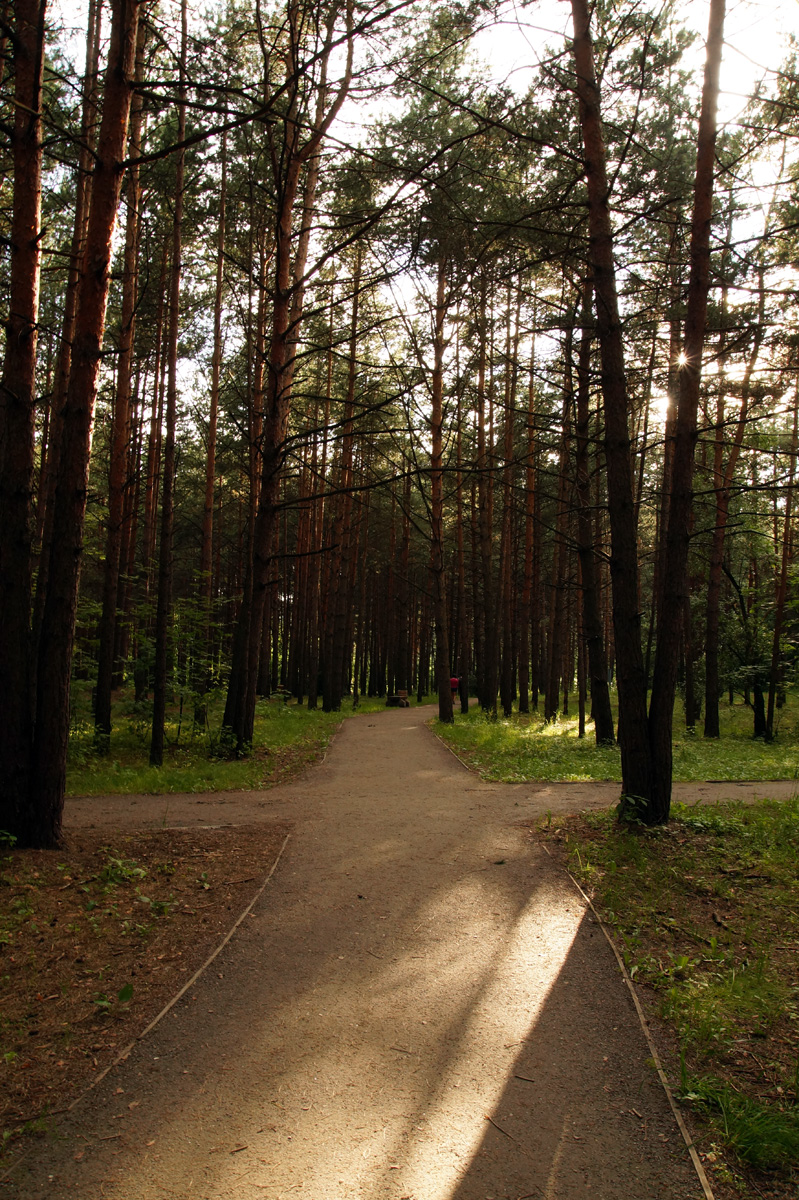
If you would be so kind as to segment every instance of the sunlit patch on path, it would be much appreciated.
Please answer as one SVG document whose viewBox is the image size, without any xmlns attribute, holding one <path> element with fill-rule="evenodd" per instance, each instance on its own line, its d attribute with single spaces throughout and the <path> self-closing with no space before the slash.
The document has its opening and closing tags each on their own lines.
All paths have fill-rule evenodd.
<svg viewBox="0 0 799 1200">
<path fill-rule="evenodd" d="M 541 808 L 526 787 L 483 784 L 464 770 L 424 727 L 425 711 L 399 711 L 344 724 L 325 763 L 292 784 L 252 798 L 276 817 L 295 821 L 295 832 L 263 899 L 212 968 L 166 1020 L 61 1128 L 62 1140 L 40 1148 L 20 1183 L 20 1197 L 106 1196 L 111 1200 L 145 1200 L 170 1195 L 204 1200 L 306 1197 L 318 1200 L 502 1200 L 527 1195 L 549 1200 L 687 1198 L 698 1194 L 686 1156 L 651 1068 L 631 1005 L 607 946 L 568 880 L 528 838 L 522 823 Z"/>
</svg>

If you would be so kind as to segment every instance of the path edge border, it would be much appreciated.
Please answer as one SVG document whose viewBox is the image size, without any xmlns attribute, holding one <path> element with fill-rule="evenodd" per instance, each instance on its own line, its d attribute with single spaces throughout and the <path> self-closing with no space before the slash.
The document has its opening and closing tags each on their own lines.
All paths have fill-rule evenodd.
<svg viewBox="0 0 799 1200">
<path fill-rule="evenodd" d="M 612 951 L 633 1002 L 646 1042 L 660 1082 L 664 1091 L 696 1172 L 706 1200 L 715 1200 L 714 1194 L 698 1153 L 694 1140 L 688 1130 L 667 1078 L 648 1023 L 633 982 L 615 943 L 608 929 L 595 907 L 592 901 L 572 874 L 563 866 L 565 873 L 590 910 L 601 929 Z M 551 859 L 553 857 L 547 847 L 541 843 Z"/>
<path fill-rule="evenodd" d="M 190 978 L 148 1024 L 88 1086 L 83 1092 L 70 1103 L 64 1111 L 71 1112 L 86 1098 L 113 1069 L 127 1059 L 138 1043 L 154 1030 L 161 1021 L 193 986 L 204 973 L 230 941 L 244 920 L 249 914 L 263 894 L 272 878 L 292 834 L 287 833 L 266 876 L 250 902 L 240 914 L 223 939 Z"/>
<path fill-rule="evenodd" d="M 266 876 L 249 903 L 240 914 L 223 939 L 189 979 L 146 1026 L 116 1057 L 108 1066 L 104 1068 L 70 1104 L 59 1110 L 60 1114 L 70 1113 L 81 1104 L 114 1069 L 127 1059 L 139 1043 L 150 1034 L 200 978 L 231 940 L 242 923 L 263 895 L 275 872 L 291 836 L 290 831 L 285 837 Z M 8 1180 L 16 1169 L 27 1157 L 30 1152 L 26 1151 L 0 1175 L 0 1183 Z M 50 1116 L 60 1115 L 52 1112 Z"/>
</svg>

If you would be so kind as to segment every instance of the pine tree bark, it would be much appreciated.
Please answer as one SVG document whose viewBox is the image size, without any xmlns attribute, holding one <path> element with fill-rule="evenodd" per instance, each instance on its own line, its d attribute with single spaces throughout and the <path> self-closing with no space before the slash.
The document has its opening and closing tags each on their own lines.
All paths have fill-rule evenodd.
<svg viewBox="0 0 799 1200">
<path fill-rule="evenodd" d="M 160 767 L 163 763 L 169 646 L 169 627 L 172 605 L 175 468 L 178 382 L 177 376 L 183 224 L 185 168 L 185 148 L 177 151 L 175 177 L 175 201 L 173 217 L 168 345 L 168 379 L 164 442 L 158 588 L 155 631 L 152 728 L 149 759 L 150 765 Z M 177 139 L 180 144 L 184 143 L 186 130 L 186 66 L 188 35 L 187 0 L 181 0 L 181 38 L 179 70 Z"/>
<path fill-rule="evenodd" d="M 725 0 L 711 0 L 706 62 L 699 124 L 690 251 L 690 266 L 685 325 L 684 362 L 680 374 L 679 399 L 675 429 L 663 587 L 664 600 L 658 628 L 649 715 L 652 762 L 652 793 L 644 817 L 647 823 L 662 823 L 669 819 L 672 773 L 672 723 L 679 657 L 680 627 L 685 607 L 688 556 L 693 495 L 694 452 L 697 436 L 697 419 L 709 286 L 710 248 L 716 131 L 716 116 L 725 14 Z"/>
<path fill-rule="evenodd" d="M 493 452 L 490 430 L 486 430 L 486 373 L 488 344 L 487 311 L 488 280 L 484 269 L 480 275 L 478 325 L 477 417 L 477 457 L 480 565 L 482 590 L 480 644 L 482 652 L 479 677 L 479 701 L 484 712 L 495 717 L 497 712 L 498 666 L 496 590 L 493 567 L 493 472 L 490 460 Z"/>
<path fill-rule="evenodd" d="M 322 549 L 324 541 L 326 509 L 325 497 L 330 409 L 332 390 L 333 358 L 333 304 L 331 300 L 329 339 L 326 356 L 326 385 L 324 411 L 322 426 L 322 454 L 317 473 L 317 437 L 314 438 L 312 465 L 313 478 L 316 482 L 317 492 L 315 499 L 313 525 L 313 553 L 310 586 L 312 602 L 309 636 L 309 671 L 307 708 L 316 709 L 318 701 L 318 688 L 320 653 L 320 620 L 323 602 L 327 592 L 322 569 Z"/>
<path fill-rule="evenodd" d="M 222 305 L 224 289 L 224 264 L 226 229 L 227 181 L 227 130 L 222 134 L 221 155 L 221 172 L 217 234 L 217 253 L 215 275 L 213 348 L 206 449 L 205 478 L 200 569 L 200 591 L 204 612 L 205 642 L 207 649 L 211 643 L 213 580 L 214 505 L 216 482 L 216 459 L 221 369 L 223 344 L 222 333 Z M 211 681 L 210 658 L 206 652 L 197 677 L 197 691 L 200 696 L 204 695 Z M 198 715 L 203 722 L 208 718 L 204 701 L 198 707 Z"/>
<path fill-rule="evenodd" d="M 330 5 L 317 58 L 321 75 L 314 121 L 304 143 L 302 122 L 298 119 L 300 99 L 297 89 L 302 79 L 298 56 L 301 48 L 302 5 L 293 0 L 288 5 L 288 48 L 286 63 L 288 110 L 282 121 L 282 145 L 273 147 L 278 201 L 275 227 L 274 278 L 264 420 L 261 484 L 251 561 L 247 565 L 244 595 L 235 632 L 231 670 L 223 722 L 226 736 L 240 754 L 252 744 L 261 628 L 271 549 L 288 426 L 294 356 L 302 315 L 306 264 L 318 176 L 320 147 L 349 91 L 353 62 L 352 0 L 347 5 L 346 65 L 333 102 L 327 104 L 327 65 L 333 48 L 336 5 Z M 307 168 L 301 228 L 296 239 L 296 253 L 292 258 L 293 224 L 303 169 Z"/>
<path fill-rule="evenodd" d="M 456 354 L 456 369 L 458 380 L 458 398 L 456 444 L 456 513 L 457 579 L 458 610 L 460 618 L 459 677 L 459 696 L 462 714 L 468 713 L 472 640 L 470 634 L 470 617 L 467 601 L 464 522 L 463 471 L 463 397 L 460 382 L 459 354 Z M 409 494 L 406 503 L 406 522 L 409 534 L 410 523 L 408 518 L 410 499 Z M 407 555 L 404 554 L 403 573 L 407 578 Z"/>
<path fill-rule="evenodd" d="M 501 700 L 504 718 L 512 715 L 514 692 L 515 591 L 513 585 L 514 533 L 514 503 L 513 492 L 515 411 L 518 374 L 518 355 L 522 288 L 518 289 L 513 328 L 511 332 L 511 293 L 508 287 L 508 311 L 506 340 L 503 489 L 503 511 L 500 555 L 502 582 L 502 659 L 500 685 Z"/>
<path fill-rule="evenodd" d="M 703 735 L 708 738 L 720 738 L 719 703 L 719 642 L 720 608 L 724 553 L 733 478 L 738 462 L 748 419 L 752 377 L 766 330 L 765 315 L 765 291 L 762 267 L 760 276 L 760 301 L 752 351 L 747 362 L 741 386 L 741 402 L 735 430 L 726 465 L 722 465 L 725 408 L 723 390 L 723 373 L 717 404 L 717 432 L 714 450 L 714 485 L 716 510 L 709 559 L 705 614 L 705 713 Z"/>
<path fill-rule="evenodd" d="M 450 723 L 454 721 L 453 713 L 447 619 L 443 535 L 443 363 L 445 346 L 444 329 L 447 307 L 446 283 L 447 279 L 447 264 L 443 255 L 437 265 L 437 286 L 434 323 L 434 362 L 432 376 L 431 447 L 430 563 L 435 625 L 435 668 L 440 722 Z"/>
<path fill-rule="evenodd" d="M 48 435 L 47 453 L 39 499 L 37 540 L 41 542 L 33 618 L 32 661 L 36 658 L 46 593 L 54 515 L 54 499 L 61 445 L 62 415 L 68 389 L 80 277 L 84 251 L 89 210 L 89 193 L 97 134 L 98 81 L 102 6 L 100 0 L 89 0 L 87 25 L 86 64 L 82 86 L 81 133 L 75 184 L 76 193 L 74 218 L 59 345 Z"/>
<path fill-rule="evenodd" d="M 589 463 L 591 322 L 592 286 L 590 281 L 585 282 L 583 294 L 582 321 L 583 325 L 577 365 L 576 416 L 576 484 L 579 556 L 582 598 L 581 630 L 587 653 L 591 711 L 594 720 L 596 745 L 612 745 L 614 741 L 614 726 L 609 693 L 607 663 L 598 593 L 597 565 L 591 511 L 591 493 Z"/>
<path fill-rule="evenodd" d="M 348 614 L 351 595 L 349 583 L 354 542 L 353 535 L 354 406 L 357 377 L 357 347 L 358 343 L 361 277 L 361 247 L 356 252 L 353 276 L 353 291 L 349 340 L 347 385 L 341 430 L 341 451 L 339 475 L 339 495 L 333 527 L 333 556 L 330 604 L 326 645 L 323 699 L 323 707 L 326 712 L 339 711 L 343 693 L 346 689 L 347 664 L 352 649 L 347 643 Z"/>
<path fill-rule="evenodd" d="M 605 427 L 604 444 L 608 484 L 608 504 L 611 533 L 611 578 L 613 597 L 613 619 L 620 716 L 620 742 L 622 769 L 622 815 L 644 813 L 648 817 L 653 786 L 646 703 L 647 693 L 641 642 L 638 564 L 628 398 L 613 249 L 613 237 L 609 208 L 609 185 L 587 0 L 571 0 L 574 25 L 574 52 L 588 200 L 589 258 L 594 281 Z"/>
<path fill-rule="evenodd" d="M 69 383 L 63 416 L 61 449 L 55 495 L 52 545 L 50 549 L 48 583 L 38 650 L 36 707 L 31 800 L 32 830 L 38 845 L 57 845 L 60 839 L 65 783 L 69 714 L 70 674 L 87 490 L 91 429 L 102 348 L 110 271 L 111 246 L 120 193 L 134 77 L 139 0 L 114 0 L 96 163 L 91 181 L 91 203 L 79 289 Z"/>
<path fill-rule="evenodd" d="M 0 827 L 15 837 L 20 845 L 54 844 L 47 831 L 42 831 L 29 791 L 33 729 L 30 680 L 30 614 L 32 579 L 31 523 L 34 474 L 35 382 L 40 266 L 42 138 L 41 105 L 44 41 L 45 0 L 17 0 L 14 12 L 14 123 L 11 137 L 14 174 L 10 247 L 9 314 L 5 324 L 5 351 L 0 389 L 0 660 L 0 775 L 4 783 L 0 792 Z"/>
<path fill-rule="evenodd" d="M 568 560 L 568 527 L 570 511 L 570 493 L 569 464 L 571 435 L 570 420 L 573 403 L 572 358 L 573 328 L 573 316 L 569 315 L 570 327 L 566 333 L 564 352 L 564 383 L 558 473 L 558 484 L 549 621 L 549 654 L 544 719 L 548 722 L 555 721 L 558 715 L 560 682 L 562 677 L 566 646 L 568 592 L 567 566 Z"/>
<path fill-rule="evenodd" d="M 520 632 L 519 665 L 519 713 L 529 714 L 530 709 L 531 611 L 534 563 L 534 544 L 533 539 L 536 490 L 535 395 L 535 334 L 534 330 L 529 374 L 526 428 L 524 524 L 523 577 L 521 601 L 519 614 Z"/>
<path fill-rule="evenodd" d="M 167 356 L 163 352 L 164 301 L 167 288 L 169 254 L 165 244 L 162 251 L 155 332 L 155 361 L 153 375 L 153 389 L 148 436 L 145 475 L 145 493 L 143 527 L 142 570 L 142 588 L 145 599 L 149 599 L 155 562 L 158 499 L 159 493 L 164 394 L 166 389 L 165 369 Z"/>
<path fill-rule="evenodd" d="M 788 569 L 789 565 L 794 484 L 796 469 L 797 451 L 799 447 L 799 395 L 794 400 L 793 424 L 791 441 L 789 473 L 783 521 L 781 560 L 776 592 L 768 696 L 764 736 L 768 742 L 774 739 L 774 721 L 776 698 L 781 662 L 781 640 L 788 589 Z"/>
<path fill-rule="evenodd" d="M 110 750 L 112 690 L 115 664 L 117 610 L 130 434 L 131 391 L 137 287 L 137 263 L 140 193 L 138 164 L 133 162 L 127 180 L 127 215 L 122 280 L 122 300 L 119 337 L 117 375 L 109 456 L 108 506 L 102 608 L 98 632 L 98 671 L 95 695 L 95 745 L 100 752 L 106 753 Z M 140 150 L 143 105 L 141 96 L 134 96 L 131 108 L 130 153 L 135 160 Z M 137 81 L 142 78 L 145 26 L 142 22 L 138 31 L 136 70 Z"/>
</svg>

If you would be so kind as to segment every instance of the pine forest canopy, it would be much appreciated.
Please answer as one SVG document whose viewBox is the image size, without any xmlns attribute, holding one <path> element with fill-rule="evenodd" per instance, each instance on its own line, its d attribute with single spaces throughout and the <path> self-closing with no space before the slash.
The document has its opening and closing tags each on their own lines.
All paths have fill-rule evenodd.
<svg viewBox="0 0 799 1200">
<path fill-rule="evenodd" d="M 797 445 L 797 213 L 799 209 L 799 75 L 793 38 L 760 42 L 740 7 L 619 0 L 521 5 L 485 0 L 227 3 L 189 10 L 186 1 L 91 0 L 86 8 L 17 0 L 2 15 L 0 272 L 5 328 L 0 413 L 0 825 L 26 846 L 59 844 L 72 694 L 91 686 L 98 754 L 112 747 L 111 694 L 125 684 L 151 721 L 151 762 L 161 764 L 170 698 L 190 696 L 200 725 L 217 695 L 225 699 L 219 744 L 238 755 L 250 751 L 257 697 L 283 690 L 309 706 L 337 710 L 346 696 L 438 693 L 441 720 L 453 720 L 452 676 L 492 715 L 540 710 L 552 721 L 572 695 L 599 742 L 621 743 L 623 816 L 658 824 L 669 817 L 672 714 L 679 689 L 688 725 L 718 738 L 720 696 L 741 693 L 752 706 L 755 736 L 773 737 L 779 698 L 792 677 L 797 620 L 792 517 Z"/>
</svg>

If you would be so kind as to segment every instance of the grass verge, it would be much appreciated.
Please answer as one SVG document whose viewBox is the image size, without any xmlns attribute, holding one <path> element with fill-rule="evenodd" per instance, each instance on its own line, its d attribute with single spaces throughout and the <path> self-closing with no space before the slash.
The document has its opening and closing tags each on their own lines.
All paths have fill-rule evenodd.
<svg viewBox="0 0 799 1200">
<path fill-rule="evenodd" d="M 788 802 L 689 808 L 674 805 L 672 822 L 664 829 L 621 830 L 609 812 L 547 822 L 537 831 L 581 883 L 616 938 L 629 971 L 651 1011 L 664 1021 L 673 1035 L 672 1075 L 680 1096 L 704 1124 L 703 1148 L 719 1195 L 795 1197 L 799 1171 L 799 899 L 797 884 L 799 845 L 799 798 Z"/>
<path fill-rule="evenodd" d="M 232 758 L 221 751 L 218 734 L 224 702 L 221 694 L 210 699 L 207 724 L 197 727 L 190 712 L 178 703 L 169 707 L 163 767 L 149 766 L 151 702 L 137 703 L 122 693 L 115 702 L 109 753 L 100 753 L 96 745 L 88 695 L 78 692 L 70 736 L 66 794 L 73 796 L 133 794 L 159 794 L 260 789 L 281 783 L 321 758 L 342 719 L 386 709 L 384 699 L 363 699 L 356 710 L 345 700 L 341 712 L 327 713 L 280 700 L 260 700 L 257 706 L 252 752 L 242 758 Z"/>
<path fill-rule="evenodd" d="M 464 761 L 486 779 L 512 783 L 533 780 L 580 782 L 622 780 L 618 747 L 596 747 L 592 723 L 588 724 L 586 736 L 579 739 L 577 718 L 561 718 L 547 725 L 537 714 L 490 720 L 476 707 L 466 715 L 456 714 L 454 725 L 436 724 L 436 732 Z M 686 731 L 675 715 L 674 762 L 674 781 L 782 780 L 799 778 L 799 704 L 793 695 L 781 711 L 778 736 L 769 744 L 752 738 L 752 711 L 743 704 L 722 707 L 722 738 L 709 740 Z"/>
</svg>

